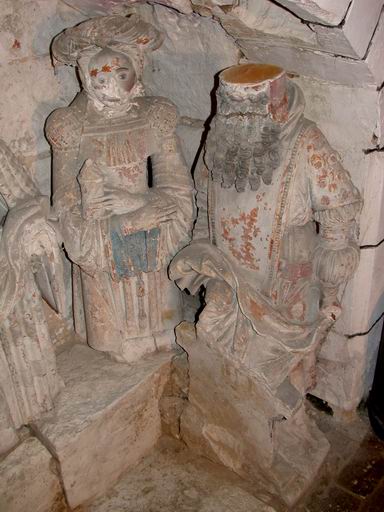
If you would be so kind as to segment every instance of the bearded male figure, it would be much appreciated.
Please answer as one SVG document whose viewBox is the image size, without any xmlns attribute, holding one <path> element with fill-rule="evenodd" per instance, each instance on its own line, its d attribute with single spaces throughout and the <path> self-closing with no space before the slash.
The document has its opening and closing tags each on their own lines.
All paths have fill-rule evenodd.
<svg viewBox="0 0 384 512">
<path fill-rule="evenodd" d="M 130 362 L 159 348 L 170 348 L 174 341 L 174 328 L 180 320 L 180 292 L 167 277 L 167 265 L 176 252 L 189 242 L 194 214 L 193 185 L 180 150 L 175 130 L 178 118 L 175 106 L 164 98 L 145 97 L 141 79 L 146 53 L 159 47 L 162 41 L 161 33 L 135 15 L 94 18 L 64 32 L 55 38 L 52 49 L 54 57 L 65 64 L 78 65 L 83 89 L 69 107 L 55 111 L 48 119 L 46 130 L 53 152 L 53 202 L 62 226 L 65 247 L 76 271 L 79 266 L 87 341 L 93 348 L 107 352 L 116 360 Z M 81 319 L 77 299 L 75 306 L 75 318 Z M 75 295 L 79 296 L 78 280 L 74 283 Z"/>
<path fill-rule="evenodd" d="M 191 377 L 189 403 L 182 418 L 185 439 L 193 445 L 198 444 L 205 454 L 247 477 L 258 478 L 261 471 L 268 491 L 277 492 L 288 503 L 294 503 L 315 475 L 328 449 L 328 443 L 304 412 L 304 397 L 314 384 L 316 354 L 329 329 L 340 313 L 340 293 L 357 266 L 359 259 L 356 218 L 361 208 L 361 198 L 335 152 L 315 124 L 304 118 L 304 97 L 298 86 L 288 80 L 284 71 L 276 66 L 245 64 L 221 72 L 217 97 L 217 112 L 208 135 L 202 162 L 196 177 L 198 216 L 191 245 L 180 252 L 171 264 L 171 275 L 182 289 L 187 288 L 193 293 L 205 284 L 205 306 L 196 325 L 196 337 L 191 326 L 184 324 L 178 331 L 178 342 L 188 351 Z M 308 452 L 313 456 L 308 464 Z"/>
</svg>

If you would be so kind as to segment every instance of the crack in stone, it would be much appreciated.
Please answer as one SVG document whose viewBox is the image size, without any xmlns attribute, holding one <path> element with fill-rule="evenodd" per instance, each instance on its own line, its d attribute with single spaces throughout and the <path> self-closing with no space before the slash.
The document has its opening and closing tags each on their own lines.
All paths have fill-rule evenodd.
<svg viewBox="0 0 384 512">
<path fill-rule="evenodd" d="M 381 240 L 375 244 L 365 244 L 360 246 L 361 251 L 362 250 L 369 249 L 373 249 L 379 247 L 384 241 L 384 239 Z"/>
<path fill-rule="evenodd" d="M 384 316 L 384 312 L 383 312 L 372 325 L 367 331 L 363 332 L 361 332 L 349 335 L 345 335 L 348 340 L 351 339 L 356 338 L 354 337 L 364 336 L 370 333 L 371 331 L 378 323 Z"/>
</svg>

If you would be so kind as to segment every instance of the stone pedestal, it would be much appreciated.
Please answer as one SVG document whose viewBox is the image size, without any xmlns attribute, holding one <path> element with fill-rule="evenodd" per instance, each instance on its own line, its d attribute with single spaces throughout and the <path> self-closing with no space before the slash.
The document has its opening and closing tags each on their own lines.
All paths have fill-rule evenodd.
<svg viewBox="0 0 384 512">
<path fill-rule="evenodd" d="M 57 471 L 56 464 L 48 450 L 36 438 L 30 437 L 26 439 L 4 458 L 0 462 L 0 511 L 5 512 L 63 512 L 67 510 Z"/>
<path fill-rule="evenodd" d="M 192 324 L 184 323 L 177 328 L 177 342 L 188 352 L 190 383 L 188 401 L 181 418 L 181 436 L 188 446 L 216 462 L 220 462 L 246 479 L 254 482 L 266 491 L 279 496 L 289 505 L 294 504 L 313 481 L 329 449 L 329 443 L 317 427 L 305 413 L 303 399 L 294 395 L 288 388 L 281 389 L 280 398 L 272 395 L 266 384 L 255 374 L 244 368 L 206 344 L 203 339 L 197 338 Z"/>
<path fill-rule="evenodd" d="M 58 356 L 58 370 L 66 384 L 57 401 L 54 414 L 48 416 L 33 426 L 36 434 L 49 449 L 58 461 L 64 488 L 69 505 L 73 508 L 103 494 L 117 481 L 121 474 L 151 450 L 161 434 L 161 422 L 159 408 L 159 400 L 169 376 L 173 352 L 159 352 L 131 365 L 115 363 L 105 355 L 80 344 L 67 349 Z"/>
</svg>

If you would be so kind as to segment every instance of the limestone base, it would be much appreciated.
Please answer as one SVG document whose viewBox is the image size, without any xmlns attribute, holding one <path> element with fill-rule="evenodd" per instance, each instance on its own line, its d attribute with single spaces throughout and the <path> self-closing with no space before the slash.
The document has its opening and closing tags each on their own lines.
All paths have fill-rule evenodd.
<svg viewBox="0 0 384 512">
<path fill-rule="evenodd" d="M 294 504 L 312 483 L 329 449 L 329 443 L 314 423 L 306 414 L 302 399 L 290 412 L 288 406 L 284 415 L 279 413 L 282 409 L 281 405 L 259 378 L 237 365 L 230 359 L 207 345 L 204 341 L 196 337 L 195 330 L 191 324 L 183 323 L 177 328 L 177 342 L 188 352 L 190 382 L 188 401 L 181 418 L 181 436 L 188 446 L 215 462 L 219 462 L 246 479 L 252 481 L 267 492 L 278 496 L 289 505 Z"/>
<path fill-rule="evenodd" d="M 165 385 L 169 378 L 173 352 L 158 352 L 132 365 L 116 363 L 103 354 L 81 344 L 66 349 L 57 357 L 58 370 L 65 383 L 65 387 L 59 396 L 55 406 L 55 411 L 33 426 L 34 431 L 58 461 L 62 480 L 68 503 L 73 508 L 105 493 L 118 479 L 122 473 L 151 451 L 161 433 L 161 421 L 159 409 L 159 401 Z"/>
<path fill-rule="evenodd" d="M 36 438 L 28 437 L 12 451 L 0 461 L 0 510 L 4 512 L 65 512 L 67 508 L 57 472 L 56 464 L 48 450 Z"/>
</svg>

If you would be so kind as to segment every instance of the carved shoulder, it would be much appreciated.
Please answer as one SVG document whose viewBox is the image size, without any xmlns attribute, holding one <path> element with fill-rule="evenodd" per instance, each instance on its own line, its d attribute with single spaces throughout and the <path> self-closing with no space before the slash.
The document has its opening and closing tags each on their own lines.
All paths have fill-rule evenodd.
<svg viewBox="0 0 384 512">
<path fill-rule="evenodd" d="M 337 151 L 333 149 L 324 135 L 316 125 L 312 125 L 306 134 L 305 143 L 307 158 L 313 205 L 315 210 L 320 210 L 340 207 L 361 201 L 359 192 L 352 182 L 349 172 L 343 167 L 340 156 Z"/>
<path fill-rule="evenodd" d="M 81 135 L 82 125 L 81 115 L 80 114 L 79 109 L 74 106 L 69 106 L 71 107 L 59 108 L 51 113 L 47 120 L 45 129 L 47 138 L 53 149 L 64 150 L 70 149 L 78 146 Z"/>
<path fill-rule="evenodd" d="M 171 135 L 175 130 L 179 117 L 177 107 L 168 99 L 161 97 L 147 98 L 150 100 L 148 112 L 149 121 L 152 127 L 161 135 Z"/>
</svg>

